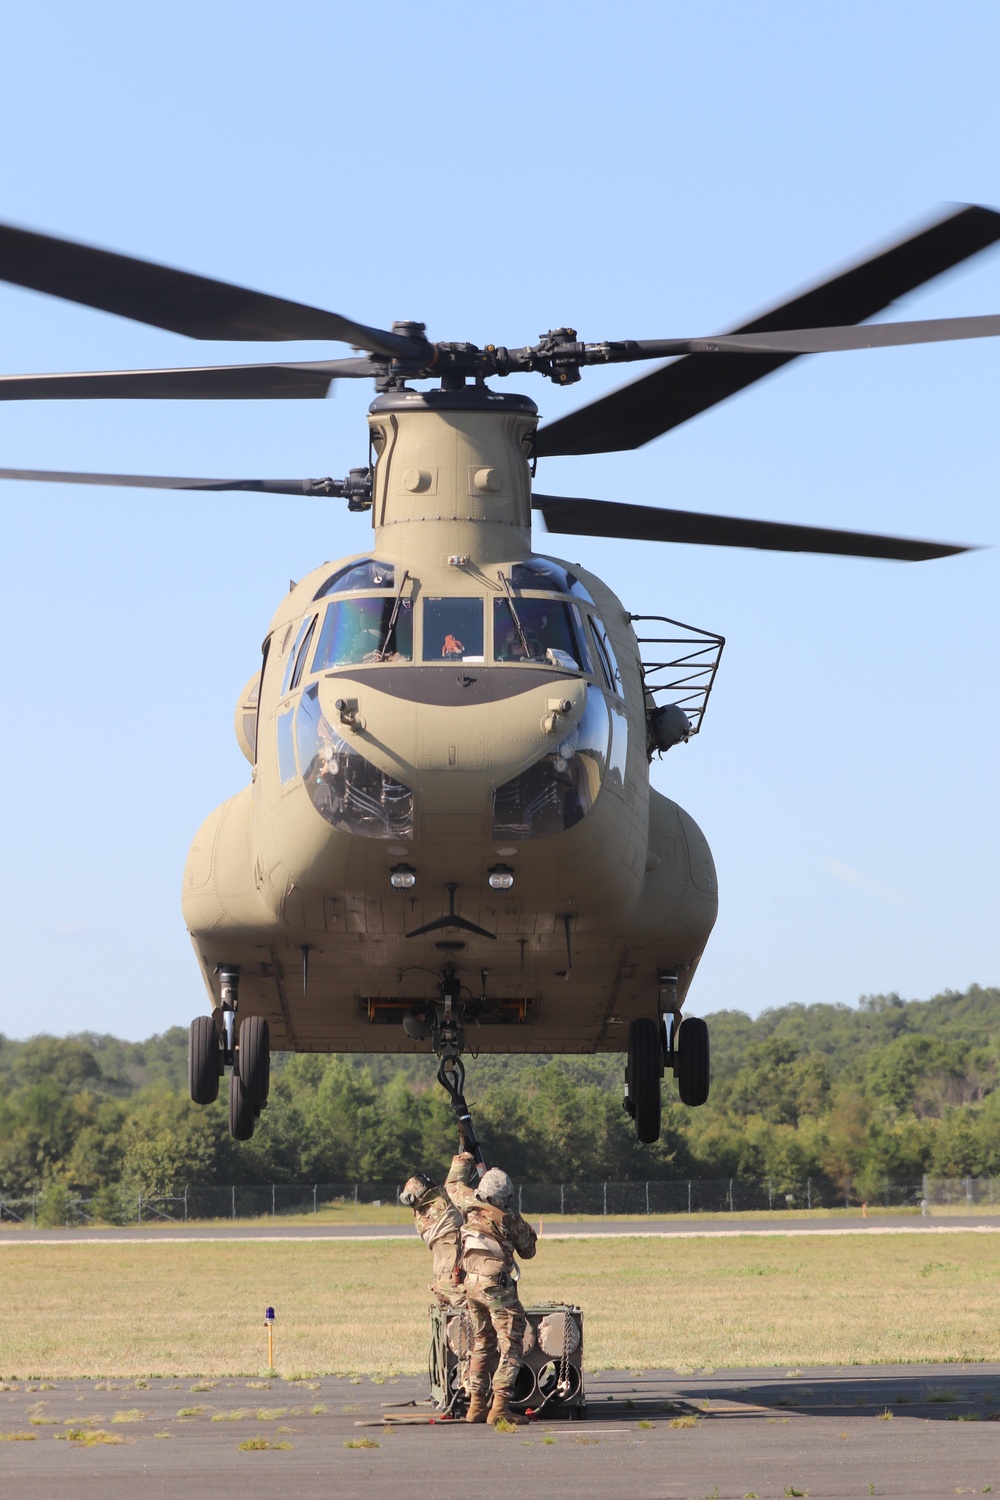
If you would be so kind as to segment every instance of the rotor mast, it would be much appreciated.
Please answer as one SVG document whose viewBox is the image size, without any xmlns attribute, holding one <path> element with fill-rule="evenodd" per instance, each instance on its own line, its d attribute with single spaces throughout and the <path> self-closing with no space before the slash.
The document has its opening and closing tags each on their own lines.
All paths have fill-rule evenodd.
<svg viewBox="0 0 1000 1500">
<path fill-rule="evenodd" d="M 492 392 L 481 386 L 468 386 L 452 377 L 438 390 L 395 389 L 380 396 L 370 406 L 368 419 L 377 460 L 373 481 L 373 523 L 383 552 L 411 556 L 428 547 L 428 525 L 433 526 L 434 561 L 439 564 L 461 559 L 479 567 L 528 555 L 531 547 L 531 481 L 529 451 L 538 416 L 536 404 L 523 395 Z"/>
</svg>

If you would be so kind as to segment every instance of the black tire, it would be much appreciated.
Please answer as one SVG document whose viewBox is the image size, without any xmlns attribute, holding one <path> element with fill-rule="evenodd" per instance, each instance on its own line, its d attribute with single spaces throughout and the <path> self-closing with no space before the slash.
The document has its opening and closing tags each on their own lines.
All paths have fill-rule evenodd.
<svg viewBox="0 0 1000 1500">
<path fill-rule="evenodd" d="M 629 1096 L 635 1107 L 634 1115 L 637 1139 L 642 1143 L 649 1144 L 659 1140 L 661 1121 L 661 1095 L 660 1082 L 661 1048 L 659 1029 L 656 1021 L 650 1018 L 640 1018 L 631 1022 L 629 1030 L 627 1079 Z"/>
<path fill-rule="evenodd" d="M 189 1090 L 192 1101 L 200 1105 L 209 1105 L 219 1097 L 220 1053 L 218 1033 L 213 1016 L 202 1015 L 196 1018 L 191 1024 L 189 1032 Z"/>
<path fill-rule="evenodd" d="M 266 1103 L 269 1091 L 270 1059 L 269 1026 L 266 1019 L 254 1016 L 246 1018 L 240 1023 L 239 1032 L 237 1064 L 241 1083 L 253 1106 L 258 1110 Z"/>
<path fill-rule="evenodd" d="M 691 1107 L 703 1105 L 709 1097 L 710 1081 L 710 1054 L 708 1026 L 704 1019 L 689 1016 L 682 1019 L 676 1033 L 678 1090 L 681 1102 Z"/>
<path fill-rule="evenodd" d="M 254 1108 L 242 1083 L 237 1069 L 233 1068 L 229 1080 L 229 1128 L 231 1136 L 236 1140 L 243 1141 L 249 1140 L 253 1134 L 255 1121 Z"/>
</svg>

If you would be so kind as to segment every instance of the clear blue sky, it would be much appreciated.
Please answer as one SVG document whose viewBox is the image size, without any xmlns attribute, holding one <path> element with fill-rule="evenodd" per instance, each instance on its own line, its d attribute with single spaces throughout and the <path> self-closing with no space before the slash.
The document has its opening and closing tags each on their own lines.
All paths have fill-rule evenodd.
<svg viewBox="0 0 1000 1500">
<path fill-rule="evenodd" d="M 952 199 L 1000 206 L 1000 13 L 994 4 L 538 4 L 531 6 L 220 3 L 36 3 L 7 10 L 0 112 L 0 217 L 333 308 L 374 323 L 419 317 L 435 337 L 519 345 L 564 322 L 589 339 L 697 334 L 719 329 L 886 240 Z M 598 570 L 634 612 L 664 612 L 726 634 L 729 643 L 703 735 L 656 766 L 653 779 L 702 823 L 719 863 L 722 913 L 691 998 L 692 1011 L 856 997 L 893 988 L 910 997 L 997 980 L 997 540 L 997 341 L 809 359 L 638 452 L 542 464 L 544 490 L 986 544 L 974 555 L 918 566 L 555 538 L 541 547 Z M 248 777 L 232 731 L 233 707 L 288 578 L 365 546 L 369 526 L 338 503 L 8 485 L 3 488 L 2 976 L 0 1032 L 93 1029 L 138 1038 L 191 1018 L 206 1002 L 178 909 L 182 861 L 200 819 Z M 365 461 L 367 387 L 343 384 L 329 403 L 14 403 L 0 407 L 0 465 L 202 475 L 338 475 Z M 1 367 L 11 372 L 268 360 L 275 346 L 201 344 L 13 288 L 0 288 Z M 1000 253 L 899 304 L 896 317 L 1000 312 Z M 523 386 L 551 417 L 621 382 L 618 372 L 594 372 L 568 393 L 531 379 Z M 289 359 L 347 351 L 283 344 Z"/>
</svg>

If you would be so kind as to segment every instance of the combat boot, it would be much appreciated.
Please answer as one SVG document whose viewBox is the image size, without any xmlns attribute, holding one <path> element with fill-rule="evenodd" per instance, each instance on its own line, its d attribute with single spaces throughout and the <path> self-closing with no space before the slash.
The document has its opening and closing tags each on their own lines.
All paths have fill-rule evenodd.
<svg viewBox="0 0 1000 1500">
<path fill-rule="evenodd" d="M 515 1426 L 524 1426 L 528 1424 L 527 1418 L 521 1413 L 513 1410 L 510 1405 L 511 1391 L 494 1389 L 491 1405 L 486 1420 L 491 1425 L 495 1425 L 502 1420 Z"/>
<path fill-rule="evenodd" d="M 464 1420 L 469 1423 L 481 1424 L 487 1421 L 488 1400 L 485 1392 L 472 1392 L 470 1399 L 470 1403 Z"/>
</svg>

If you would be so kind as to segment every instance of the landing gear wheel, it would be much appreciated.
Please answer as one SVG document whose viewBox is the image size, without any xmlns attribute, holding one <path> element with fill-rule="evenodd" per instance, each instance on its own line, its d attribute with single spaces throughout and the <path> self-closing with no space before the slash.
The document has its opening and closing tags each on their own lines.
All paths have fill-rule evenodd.
<svg viewBox="0 0 1000 1500">
<path fill-rule="evenodd" d="M 188 1062 L 189 1090 L 192 1101 L 200 1105 L 208 1105 L 216 1100 L 219 1092 L 220 1062 L 219 1035 L 213 1016 L 197 1016 L 191 1024 L 189 1032 L 189 1053 Z"/>
<path fill-rule="evenodd" d="M 708 1026 L 704 1019 L 689 1016 L 683 1018 L 677 1028 L 675 1036 L 678 1088 L 681 1102 L 689 1106 L 702 1106 L 708 1100 L 710 1083 L 710 1055 Z"/>
<path fill-rule="evenodd" d="M 229 1131 L 234 1139 L 242 1141 L 249 1140 L 253 1135 L 255 1120 L 254 1106 L 242 1084 L 238 1069 L 234 1066 L 229 1079 Z"/>
<path fill-rule="evenodd" d="M 265 1018 L 253 1016 L 240 1022 L 237 1063 L 239 1075 L 243 1088 L 255 1110 L 259 1111 L 267 1101 L 269 1091 L 270 1059 L 269 1026 Z"/>
<path fill-rule="evenodd" d="M 661 1120 L 661 1093 L 660 1089 L 661 1049 L 659 1026 L 652 1018 L 640 1018 L 630 1022 L 628 1048 L 627 1083 L 629 1100 L 634 1107 L 637 1140 L 643 1143 L 653 1143 L 659 1139 Z"/>
</svg>

